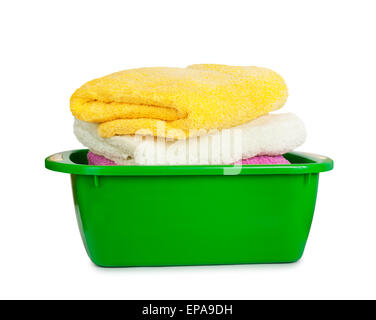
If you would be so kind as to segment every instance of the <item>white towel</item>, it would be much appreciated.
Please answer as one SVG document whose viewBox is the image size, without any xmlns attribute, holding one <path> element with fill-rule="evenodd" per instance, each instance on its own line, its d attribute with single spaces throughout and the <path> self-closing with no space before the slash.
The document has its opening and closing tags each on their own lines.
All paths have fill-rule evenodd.
<svg viewBox="0 0 376 320">
<path fill-rule="evenodd" d="M 194 138 L 183 140 L 168 140 L 151 136 L 124 135 L 107 138 L 100 137 L 97 132 L 98 124 L 85 122 L 75 119 L 74 126 L 74 132 L 78 140 L 94 153 L 105 157 L 121 165 L 133 164 L 140 165 L 217 164 L 230 164 L 240 160 L 260 155 L 280 155 L 291 151 L 305 142 L 306 132 L 303 122 L 296 116 L 290 113 L 283 114 L 271 114 L 265 115 L 242 125 L 228 129 L 206 133 Z"/>
</svg>

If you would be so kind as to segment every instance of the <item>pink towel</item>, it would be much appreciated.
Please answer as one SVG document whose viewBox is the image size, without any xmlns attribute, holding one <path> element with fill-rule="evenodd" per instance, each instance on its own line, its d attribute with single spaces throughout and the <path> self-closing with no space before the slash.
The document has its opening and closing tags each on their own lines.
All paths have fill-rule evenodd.
<svg viewBox="0 0 376 320">
<path fill-rule="evenodd" d="M 291 163 L 282 156 L 283 155 L 279 155 L 277 156 L 257 156 L 236 162 L 236 164 L 246 164 L 255 165 L 260 164 L 258 165 L 267 164 L 271 165 L 274 164 L 289 164 Z M 108 159 L 102 156 L 89 152 L 87 158 L 88 156 L 88 164 L 91 165 L 107 166 L 118 165 L 113 161 Z"/>
<path fill-rule="evenodd" d="M 91 165 L 105 166 L 109 166 L 118 165 L 113 161 L 108 159 L 103 156 L 101 156 L 89 151 L 88 156 L 87 154 L 88 160 L 88 164 Z"/>
<path fill-rule="evenodd" d="M 290 164 L 290 162 L 281 155 L 277 155 L 279 156 L 257 156 L 246 159 L 242 159 L 241 161 L 237 161 L 236 164 L 244 164 L 255 165 L 260 164 L 258 165 L 264 164 L 268 164 L 272 165 L 273 164 Z"/>
</svg>

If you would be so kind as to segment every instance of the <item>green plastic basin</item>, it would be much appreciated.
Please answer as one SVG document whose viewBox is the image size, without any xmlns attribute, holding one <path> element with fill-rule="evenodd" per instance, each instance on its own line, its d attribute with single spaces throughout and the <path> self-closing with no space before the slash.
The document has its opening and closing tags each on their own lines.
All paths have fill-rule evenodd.
<svg viewBox="0 0 376 320">
<path fill-rule="evenodd" d="M 319 173 L 333 169 L 333 161 L 325 157 L 306 153 L 294 152 L 284 155 L 293 164 L 285 165 L 254 165 L 232 166 L 215 165 L 205 166 L 92 166 L 87 164 L 87 150 L 74 150 L 55 154 L 45 159 L 45 167 L 51 170 L 71 174 L 74 203 L 79 227 L 87 253 L 96 265 L 109 267 L 228 264 L 271 263 L 294 262 L 302 256 L 308 236 L 313 216 L 317 193 Z"/>
</svg>

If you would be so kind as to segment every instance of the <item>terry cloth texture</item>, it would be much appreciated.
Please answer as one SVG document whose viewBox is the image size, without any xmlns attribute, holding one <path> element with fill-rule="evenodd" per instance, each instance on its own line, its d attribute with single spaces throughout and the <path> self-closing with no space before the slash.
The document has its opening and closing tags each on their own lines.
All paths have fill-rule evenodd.
<svg viewBox="0 0 376 320">
<path fill-rule="evenodd" d="M 251 66 L 249 67 L 204 64 L 190 66 L 186 68 L 169 68 L 163 67 L 132 69 L 111 74 L 104 77 L 87 82 L 72 95 L 70 103 L 71 111 L 76 118 L 83 121 L 98 123 L 98 133 L 103 138 L 107 138 L 117 135 L 128 135 L 138 133 L 178 139 L 184 139 L 189 136 L 195 136 L 200 134 L 197 130 L 223 129 L 238 126 L 282 107 L 286 101 L 288 94 L 286 84 L 281 76 L 269 69 Z"/>
<path fill-rule="evenodd" d="M 270 165 L 275 164 L 275 165 L 280 164 L 290 164 L 290 162 L 281 155 L 277 156 L 258 156 L 246 159 L 236 162 L 236 164 L 251 165 L 266 164 Z"/>
<path fill-rule="evenodd" d="M 230 129 L 215 131 L 203 136 L 190 138 L 185 140 L 172 140 L 147 136 L 145 137 L 137 135 L 131 136 L 127 135 L 104 138 L 98 135 L 97 124 L 81 121 L 76 119 L 74 125 L 74 132 L 78 140 L 96 154 L 103 156 L 121 165 L 131 164 L 146 165 L 208 164 L 231 164 L 242 159 L 246 159 L 260 155 L 280 155 L 291 151 L 305 142 L 306 132 L 303 122 L 296 116 L 290 113 L 283 114 L 269 114 Z"/>
<path fill-rule="evenodd" d="M 240 161 L 236 162 L 236 164 L 260 165 L 264 164 L 268 165 L 275 164 L 290 164 L 290 162 L 282 156 L 278 156 L 258 156 L 247 159 L 244 159 Z M 91 165 L 106 166 L 110 166 L 117 165 L 116 163 L 102 156 L 94 154 L 93 152 L 89 152 L 87 156 L 88 158 L 88 164 Z"/>
<path fill-rule="evenodd" d="M 116 163 L 111 160 L 108 159 L 103 156 L 98 155 L 92 152 L 88 152 L 87 159 L 88 157 L 88 164 L 90 165 L 109 166 L 117 165 Z"/>
</svg>

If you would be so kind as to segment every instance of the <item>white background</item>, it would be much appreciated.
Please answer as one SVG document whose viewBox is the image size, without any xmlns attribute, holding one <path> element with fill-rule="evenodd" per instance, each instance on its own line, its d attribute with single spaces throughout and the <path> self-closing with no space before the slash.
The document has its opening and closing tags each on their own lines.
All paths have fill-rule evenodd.
<svg viewBox="0 0 376 320">
<path fill-rule="evenodd" d="M 376 298 L 376 189 L 375 185 L 376 51 L 376 9 L 374 1 L 192 1 L 34 1 L 1 1 L 0 10 L 1 46 L 0 50 L 1 130 L 0 273 L 0 298 L 65 298 L 182 299 L 343 298 Z M 264 66 L 279 72 L 288 84 L 290 96 L 282 111 L 294 112 L 305 121 L 309 136 L 301 150 L 327 155 L 335 160 L 335 170 L 321 175 L 317 206 L 310 236 L 302 260 L 294 264 L 190 267 L 103 269 L 95 267 L 86 256 L 76 224 L 69 175 L 48 171 L 44 167 L 44 158 L 52 153 L 81 147 L 73 135 L 69 99 L 74 90 L 88 80 L 124 69 L 147 66 L 171 66 L 182 67 L 194 63 L 214 63 Z"/>
</svg>

